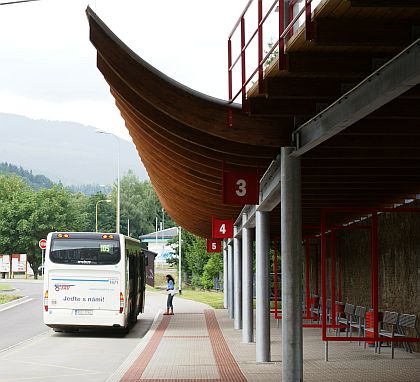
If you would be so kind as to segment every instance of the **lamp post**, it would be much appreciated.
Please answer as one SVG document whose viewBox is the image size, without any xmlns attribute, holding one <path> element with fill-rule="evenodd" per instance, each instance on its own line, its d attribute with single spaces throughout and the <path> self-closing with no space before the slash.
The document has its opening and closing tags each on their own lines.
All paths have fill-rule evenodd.
<svg viewBox="0 0 420 382">
<path fill-rule="evenodd" d="M 117 153 L 117 194 L 116 213 L 116 233 L 120 234 L 120 139 L 115 135 L 111 133 L 99 130 L 96 130 L 97 133 L 102 134 L 107 134 L 113 136 L 117 141 L 118 148 Z"/>
<path fill-rule="evenodd" d="M 101 200 L 97 201 L 96 206 L 96 234 L 98 231 L 98 205 L 102 202 L 108 202 L 108 203 L 112 201 L 108 199 L 105 200 Z"/>
</svg>

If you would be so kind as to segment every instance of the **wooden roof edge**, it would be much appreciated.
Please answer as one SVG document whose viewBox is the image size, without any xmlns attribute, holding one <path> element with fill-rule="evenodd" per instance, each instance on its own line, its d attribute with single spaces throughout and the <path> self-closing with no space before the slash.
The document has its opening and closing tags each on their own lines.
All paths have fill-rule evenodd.
<svg viewBox="0 0 420 382">
<path fill-rule="evenodd" d="M 163 113 L 171 118 L 199 131 L 234 142 L 270 147 L 279 147 L 283 143 L 289 142 L 291 135 L 290 122 L 280 127 L 277 119 L 258 116 L 250 116 L 237 104 L 232 104 L 227 101 L 210 96 L 190 88 L 169 77 L 145 61 L 116 36 L 96 14 L 88 7 L 86 11 L 90 27 L 90 39 L 98 52 L 98 66 L 111 88 L 117 88 L 123 86 L 132 98 L 130 102 L 135 109 L 138 102 L 147 102 L 158 112 Z M 160 96 L 163 90 L 172 101 L 168 103 Z M 228 125 L 229 114 L 233 123 L 233 127 Z M 183 112 L 185 108 L 189 113 Z"/>
<path fill-rule="evenodd" d="M 153 66 L 143 59 L 123 42 L 100 18 L 88 5 L 86 12 L 90 26 L 92 20 L 99 25 L 116 44 L 136 61 L 137 61 L 149 71 L 170 85 L 191 95 L 202 99 L 206 101 L 218 104 L 225 107 L 229 107 L 237 110 L 241 110 L 241 105 L 236 103 L 229 103 L 229 101 L 208 95 L 191 88 L 175 80 Z M 94 41 L 91 42 L 95 45 Z"/>
</svg>

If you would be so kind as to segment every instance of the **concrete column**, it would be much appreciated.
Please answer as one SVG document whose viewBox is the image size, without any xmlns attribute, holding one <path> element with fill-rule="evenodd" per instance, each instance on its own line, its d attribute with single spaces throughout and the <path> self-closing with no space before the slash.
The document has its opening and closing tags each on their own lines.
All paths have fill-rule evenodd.
<svg viewBox="0 0 420 382">
<path fill-rule="evenodd" d="M 224 301 L 224 308 L 227 309 L 228 307 L 228 257 L 227 250 L 228 252 L 227 246 L 227 242 L 225 238 L 223 241 L 223 281 Z"/>
<path fill-rule="evenodd" d="M 233 259 L 233 248 L 232 244 L 228 244 L 228 298 L 228 308 L 229 318 L 233 319 L 234 317 L 234 280 Z"/>
<path fill-rule="evenodd" d="M 290 147 L 282 147 L 281 152 L 281 258 L 282 280 L 282 382 L 299 382 L 303 380 L 303 356 L 302 323 L 302 277 L 303 265 L 302 247 L 301 194 L 301 184 L 300 159 L 288 156 L 294 149 Z"/>
<path fill-rule="evenodd" d="M 243 284 L 242 293 L 242 310 L 243 320 L 242 343 L 249 343 L 253 342 L 253 269 L 253 231 L 249 228 L 242 228 L 242 286 Z M 243 222 L 247 221 L 247 214 L 243 214 Z"/>
<path fill-rule="evenodd" d="M 270 329 L 269 284 L 270 271 L 269 266 L 270 236 L 269 213 L 258 211 L 256 213 L 256 362 L 269 362 L 271 358 L 270 351 Z"/>
<path fill-rule="evenodd" d="M 242 329 L 242 240 L 239 238 L 233 238 L 234 263 L 234 302 L 235 300 L 234 309 L 234 329 Z M 235 225 L 234 231 L 235 236 L 237 232 L 237 228 Z"/>
</svg>

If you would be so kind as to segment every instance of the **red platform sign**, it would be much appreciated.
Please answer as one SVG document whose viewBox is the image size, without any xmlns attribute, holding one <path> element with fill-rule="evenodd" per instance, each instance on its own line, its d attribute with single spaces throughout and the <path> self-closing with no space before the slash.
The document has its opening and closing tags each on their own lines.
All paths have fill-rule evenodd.
<svg viewBox="0 0 420 382">
<path fill-rule="evenodd" d="M 216 239 L 207 239 L 206 244 L 206 249 L 208 253 L 217 253 L 221 252 L 221 241 Z"/>
<path fill-rule="evenodd" d="M 212 222 L 212 237 L 221 239 L 228 238 L 232 238 L 233 236 L 233 220 L 225 219 L 224 220 L 218 219 L 214 219 L 213 217 Z"/>
<path fill-rule="evenodd" d="M 248 172 L 240 171 L 223 171 L 223 203 L 228 204 L 240 205 L 251 204 L 259 204 L 259 176 L 257 171 Z"/>
</svg>

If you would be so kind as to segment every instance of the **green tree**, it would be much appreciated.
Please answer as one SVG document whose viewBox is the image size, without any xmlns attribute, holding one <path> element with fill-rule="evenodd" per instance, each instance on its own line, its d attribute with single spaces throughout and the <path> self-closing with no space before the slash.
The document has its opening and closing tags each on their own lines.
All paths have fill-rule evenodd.
<svg viewBox="0 0 420 382">
<path fill-rule="evenodd" d="M 223 270 L 223 261 L 220 253 L 211 253 L 210 257 L 204 267 L 204 272 L 201 279 L 202 286 L 206 289 L 210 289 L 214 288 L 214 279 L 218 277 Z"/>
<path fill-rule="evenodd" d="M 86 216 L 86 232 L 96 232 L 96 207 L 98 204 L 98 232 L 116 232 L 116 205 L 115 200 L 112 200 L 112 196 L 108 196 L 100 192 L 90 196 L 87 200 L 85 206 Z M 111 203 L 105 202 L 105 200 L 111 200 Z"/>
<path fill-rule="evenodd" d="M 267 69 L 273 61 L 277 58 L 279 54 L 279 50 L 277 46 L 264 63 L 264 69 Z M 273 48 L 274 44 L 274 43 L 272 39 L 271 40 L 268 44 L 268 50 L 264 50 L 264 54 L 267 55 L 269 51 Z"/>
<path fill-rule="evenodd" d="M 56 185 L 49 189 L 43 189 L 38 192 L 33 191 L 19 178 L 15 176 L 0 176 L 0 251 L 4 253 L 27 253 L 28 260 L 37 278 L 37 269 L 41 262 L 41 252 L 38 246 L 38 241 L 52 231 L 80 231 L 85 230 L 87 218 L 86 212 L 80 210 L 85 204 L 84 196 L 80 194 L 72 194 L 61 186 Z"/>
<path fill-rule="evenodd" d="M 130 222 L 130 236 L 135 237 L 155 231 L 155 226 L 156 216 L 160 221 L 163 219 L 162 214 L 164 214 L 165 228 L 176 226 L 164 210 L 162 213 L 162 207 L 150 181 L 141 181 L 130 171 L 120 180 L 121 226 L 121 232 L 127 234 L 128 230 L 128 219 Z M 116 200 L 116 186 L 112 192 L 111 200 Z"/>
</svg>

